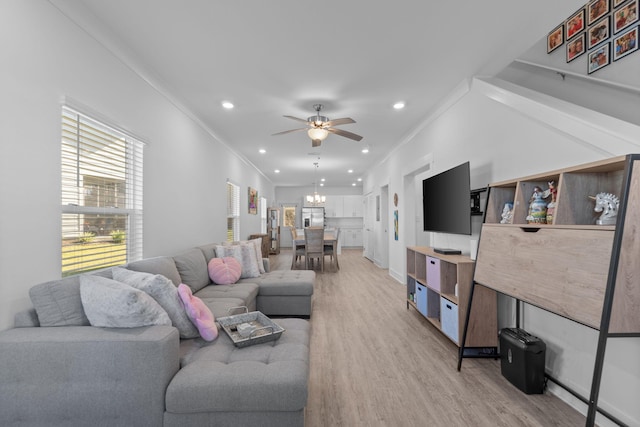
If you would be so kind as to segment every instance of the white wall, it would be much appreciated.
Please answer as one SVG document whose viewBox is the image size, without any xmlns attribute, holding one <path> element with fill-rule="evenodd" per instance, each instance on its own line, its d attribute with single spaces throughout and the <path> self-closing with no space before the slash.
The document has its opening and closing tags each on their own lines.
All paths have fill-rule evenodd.
<svg viewBox="0 0 640 427">
<path fill-rule="evenodd" d="M 0 330 L 12 327 L 15 312 L 31 306 L 27 290 L 35 284 L 61 277 L 60 162 L 61 108 L 63 99 L 72 99 L 76 105 L 83 105 L 119 126 L 141 137 L 148 142 L 144 152 L 144 256 L 169 255 L 199 244 L 224 240 L 226 236 L 226 179 L 230 179 L 241 187 L 241 237 L 260 231 L 260 216 L 247 214 L 248 186 L 255 188 L 271 201 L 275 195 L 272 184 L 164 96 L 46 1 L 3 0 L 0 4 L 0 51 L 3 57 L 0 72 L 0 128 L 2 132 L 2 155 L 0 159 L 0 284 Z"/>
<path fill-rule="evenodd" d="M 601 114 L 504 81 L 493 79 L 476 79 L 460 87 L 466 89 L 452 95 L 433 116 L 425 119 L 425 125 L 414 137 L 399 148 L 382 164 L 372 169 L 365 179 L 365 192 L 373 191 L 388 183 L 390 197 L 397 192 L 400 200 L 400 240 L 395 242 L 390 234 L 390 274 L 405 283 L 405 246 L 417 243 L 453 247 L 469 254 L 469 240 L 476 236 L 425 235 L 420 226 L 421 194 L 415 180 L 441 172 L 469 159 L 471 166 L 471 186 L 475 188 L 494 182 L 579 164 L 631 152 L 640 152 L 640 128 L 607 115 Z M 588 398 L 598 335 L 592 330 L 528 306 L 524 314 L 526 329 L 548 341 L 547 371 Z M 640 338 L 617 338 L 611 339 L 606 356 L 600 398 L 600 405 L 630 425 L 640 425 L 640 409 L 636 403 L 640 392 Z M 514 325 L 513 311 L 508 300 L 500 298 L 501 323 Z M 585 412 L 586 408 L 562 391 L 553 390 Z M 418 174 L 413 179 L 409 173 L 418 170 Z M 615 95 L 605 101 L 615 103 Z M 416 164 L 415 159 L 423 159 L 422 164 Z M 427 164 L 426 171 L 419 170 Z"/>
</svg>

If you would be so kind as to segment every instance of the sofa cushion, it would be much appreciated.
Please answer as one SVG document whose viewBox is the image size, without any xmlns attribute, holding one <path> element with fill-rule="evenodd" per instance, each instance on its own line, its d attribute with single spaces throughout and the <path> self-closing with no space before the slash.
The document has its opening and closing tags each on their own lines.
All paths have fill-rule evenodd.
<svg viewBox="0 0 640 427">
<path fill-rule="evenodd" d="M 37 314 L 39 322 L 41 326 L 89 326 L 90 324 L 83 308 L 80 293 L 80 285 L 79 276 L 72 276 L 59 280 L 51 281 L 33 286 L 29 291 L 30 297 Z"/>
<path fill-rule="evenodd" d="M 178 293 L 184 305 L 186 311 L 189 317 L 198 330 L 202 338 L 207 341 L 214 341 L 218 336 L 218 331 L 213 314 L 209 308 L 199 298 L 192 295 L 191 287 L 181 283 L 178 287 Z"/>
<path fill-rule="evenodd" d="M 212 258 L 208 264 L 208 270 L 210 278 L 214 284 L 223 285 L 227 285 L 235 283 L 240 278 L 242 269 L 240 264 L 234 257 L 224 257 L 222 258 Z"/>
<path fill-rule="evenodd" d="M 174 413 L 200 413 L 216 411 L 297 411 L 303 409 L 307 402 L 309 366 L 309 323 L 301 319 L 278 319 L 274 321 L 286 330 L 278 340 L 242 348 L 235 347 L 226 333 L 222 333 L 213 344 L 203 346 L 195 351 L 187 349 L 188 357 L 183 358 L 183 366 L 170 383 L 166 395 L 166 411 Z M 183 345 L 192 346 L 195 344 L 188 342 Z"/>
<path fill-rule="evenodd" d="M 256 253 L 256 264 L 258 267 L 259 273 L 261 274 L 266 272 L 262 256 L 262 238 L 257 238 L 249 240 L 243 241 L 224 242 L 222 246 L 230 246 L 245 245 L 253 248 Z"/>
<path fill-rule="evenodd" d="M 93 275 L 80 275 L 80 290 L 82 302 L 85 312 L 92 326 L 128 328 L 155 325 L 171 325 L 171 321 L 168 315 L 160 305 L 150 296 L 144 292 L 124 283 L 115 280 Z"/>
<path fill-rule="evenodd" d="M 179 330 L 181 338 L 194 338 L 199 336 L 199 332 L 189 318 L 178 293 L 177 287 L 167 278 L 161 275 L 134 271 L 119 267 L 114 267 L 112 270 L 113 279 L 125 283 L 148 294 L 166 311 L 174 326 Z"/>
<path fill-rule="evenodd" d="M 135 271 L 145 272 L 155 274 L 159 274 L 164 276 L 171 280 L 176 287 L 181 283 L 181 279 L 173 258 L 166 256 L 162 256 L 160 257 L 154 257 L 132 262 L 126 265 L 126 268 Z"/>
<path fill-rule="evenodd" d="M 216 251 L 215 253 L 216 247 L 218 244 L 216 243 L 210 243 L 210 244 L 199 246 L 198 249 L 200 249 L 205 257 L 206 262 L 208 263 L 211 259 L 216 257 Z"/>
<path fill-rule="evenodd" d="M 254 282 L 259 285 L 259 295 L 312 295 L 316 275 L 314 271 L 310 270 L 276 270 L 262 275 L 258 278 L 250 279 L 242 279 L 238 283 L 250 282 Z"/>
<path fill-rule="evenodd" d="M 173 257 L 177 269 L 180 275 L 181 282 L 187 285 L 195 292 L 210 284 L 206 260 L 202 251 L 198 248 L 193 248 Z"/>
<path fill-rule="evenodd" d="M 242 266 L 241 278 L 255 278 L 260 276 L 260 273 L 254 247 L 250 245 L 218 245 L 216 248 L 216 253 L 217 257 L 235 257 Z"/>
</svg>

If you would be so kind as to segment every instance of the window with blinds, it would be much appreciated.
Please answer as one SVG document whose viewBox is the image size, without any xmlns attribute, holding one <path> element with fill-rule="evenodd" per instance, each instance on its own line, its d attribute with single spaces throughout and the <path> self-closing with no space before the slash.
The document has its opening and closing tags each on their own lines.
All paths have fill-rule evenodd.
<svg viewBox="0 0 640 427">
<path fill-rule="evenodd" d="M 62 112 L 61 161 L 62 247 L 62 276 L 66 276 L 121 264 L 142 258 L 142 201 L 143 143 L 111 127 L 64 106 Z"/>
<path fill-rule="evenodd" d="M 227 181 L 227 241 L 231 242 L 240 240 L 239 224 L 240 220 L 240 187 Z"/>
<path fill-rule="evenodd" d="M 260 200 L 261 223 L 261 231 L 262 235 L 267 233 L 267 200 L 265 197 L 261 197 Z"/>
</svg>

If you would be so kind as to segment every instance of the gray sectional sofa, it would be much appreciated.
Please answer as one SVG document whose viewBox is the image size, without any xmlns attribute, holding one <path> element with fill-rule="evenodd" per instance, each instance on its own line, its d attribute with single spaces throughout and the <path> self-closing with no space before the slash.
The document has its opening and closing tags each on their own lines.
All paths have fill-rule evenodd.
<svg viewBox="0 0 640 427">
<path fill-rule="evenodd" d="M 215 254 L 215 244 L 190 249 L 175 256 L 150 258 L 128 264 L 127 269 L 166 276 L 175 286 L 183 282 L 210 308 L 216 317 L 226 316 L 231 307 L 245 306 L 251 311 L 258 310 L 273 318 L 285 331 L 278 340 L 242 348 L 237 348 L 223 331 L 212 343 L 199 338 L 181 339 L 179 331 L 173 326 L 148 326 L 132 328 L 103 328 L 91 326 L 81 306 L 79 275 L 34 286 L 29 293 L 35 308 L 16 314 L 14 328 L 0 333 L 0 425 L 13 426 L 283 426 L 303 426 L 307 394 L 310 327 L 308 320 L 298 318 L 311 316 L 314 271 L 273 271 L 229 285 L 213 285 L 208 277 L 207 263 Z M 93 274 L 111 278 L 111 270 L 104 270 Z"/>
</svg>

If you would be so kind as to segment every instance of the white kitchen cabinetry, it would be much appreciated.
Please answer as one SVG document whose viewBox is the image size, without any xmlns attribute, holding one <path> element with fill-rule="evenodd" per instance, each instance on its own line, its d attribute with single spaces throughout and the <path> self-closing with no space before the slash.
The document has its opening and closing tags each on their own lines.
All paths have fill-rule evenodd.
<svg viewBox="0 0 640 427">
<path fill-rule="evenodd" d="M 326 217 L 363 217 L 363 200 L 362 196 L 355 195 L 337 196 L 330 196 L 328 195 L 324 204 Z"/>
<path fill-rule="evenodd" d="M 353 229 L 343 228 L 341 230 L 340 239 L 342 240 L 341 245 L 348 248 L 355 247 L 363 247 L 363 238 L 362 229 Z"/>
</svg>

